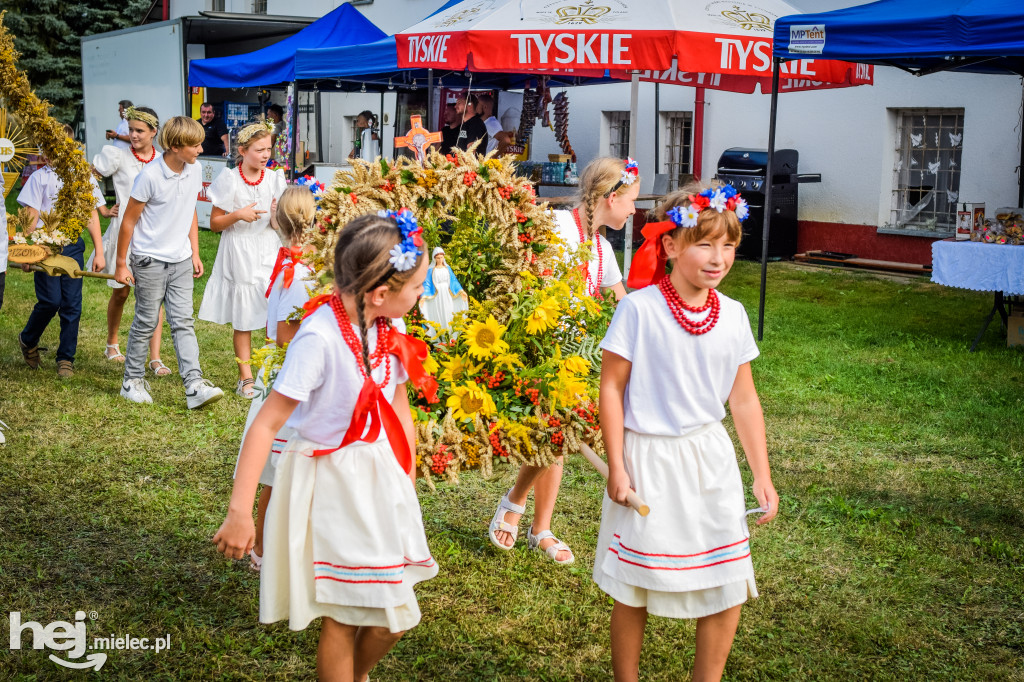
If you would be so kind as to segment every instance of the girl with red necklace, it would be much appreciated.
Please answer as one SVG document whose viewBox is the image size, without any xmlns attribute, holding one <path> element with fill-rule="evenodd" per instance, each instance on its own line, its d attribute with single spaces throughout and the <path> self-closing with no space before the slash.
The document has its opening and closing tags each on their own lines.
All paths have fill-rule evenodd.
<svg viewBox="0 0 1024 682">
<path fill-rule="evenodd" d="M 644 226 L 645 243 L 637 253 L 627 284 L 636 290 L 620 302 L 604 340 L 600 395 L 601 426 L 608 455 L 609 473 L 593 574 L 596 584 L 614 600 L 611 621 L 612 661 L 616 682 L 636 681 L 647 614 L 697 620 L 694 679 L 720 679 L 736 632 L 742 603 L 757 594 L 750 554 L 746 513 L 762 513 L 756 524 L 765 524 L 777 515 L 779 498 L 771 481 L 763 415 L 749 363 L 759 355 L 743 305 L 715 290 L 732 267 L 748 206 L 731 186 L 697 187 L 668 197 L 656 214 L 663 220 Z M 726 401 L 753 477 L 753 494 L 760 508 L 745 512 L 744 490 L 732 442 L 722 423 Z M 628 490 L 633 489 L 650 505 L 650 514 L 642 519 L 625 504 Z"/>
<path fill-rule="evenodd" d="M 287 185 L 283 171 L 265 168 L 272 154 L 271 146 L 273 123 L 257 122 L 241 128 L 236 139 L 240 159 L 235 168 L 225 168 L 207 189 L 207 195 L 213 205 L 210 221 L 211 230 L 222 235 L 212 273 L 205 289 L 198 318 L 220 324 L 230 324 L 233 328 L 233 351 L 238 361 L 239 377 L 235 393 L 251 400 L 256 394 L 252 369 L 248 362 L 251 356 L 252 330 L 263 330 L 267 319 L 267 302 L 265 291 L 282 242 L 270 219 L 276 203 Z"/>
<path fill-rule="evenodd" d="M 635 211 L 634 203 L 639 193 L 640 184 L 637 165 L 632 159 L 622 160 L 604 156 L 589 163 L 580 176 L 578 205 L 571 211 L 554 211 L 556 231 L 563 244 L 567 259 L 578 259 L 581 246 L 586 245 L 580 266 L 583 270 L 586 290 L 589 295 L 603 298 L 610 290 L 618 301 L 626 296 L 621 272 L 610 244 L 600 230 L 602 226 L 618 230 Z M 559 457 L 550 467 L 522 466 L 514 486 L 500 500 L 489 527 L 489 539 L 500 550 L 512 551 L 518 537 L 519 525 L 530 491 L 535 493 L 534 517 L 527 533 L 527 545 L 560 565 L 572 564 L 575 556 L 568 545 L 554 536 L 550 529 L 556 501 L 563 473 L 563 458 Z"/>
<path fill-rule="evenodd" d="M 116 263 L 117 240 L 120 228 L 120 207 L 126 207 L 136 178 L 144 167 L 156 159 L 157 153 L 154 143 L 159 127 L 159 118 L 152 108 L 131 106 L 125 111 L 130 145 L 126 148 L 109 145 L 104 146 L 92 162 L 93 171 L 104 177 L 112 177 L 116 199 L 109 226 L 103 237 L 103 246 L 107 265 L 103 271 L 113 275 Z M 107 280 L 107 285 L 112 288 L 107 310 L 107 339 L 104 355 L 107 360 L 122 363 L 126 360 L 119 348 L 119 330 L 125 304 L 131 289 L 113 280 Z M 161 307 L 158 325 L 151 339 L 149 369 L 158 377 L 169 375 L 171 371 L 162 361 L 160 352 L 164 314 Z M 86 270 L 91 270 L 95 252 L 86 265 Z"/>
<path fill-rule="evenodd" d="M 409 211 L 360 216 L 340 230 L 334 256 L 334 294 L 313 299 L 270 392 L 244 440 L 227 517 L 213 540 L 223 554 L 240 560 L 253 545 L 255 532 L 251 511 L 258 478 L 278 431 L 287 424 L 293 431 L 276 462 L 274 491 L 267 514 L 260 588 L 260 622 L 268 623 L 286 619 L 293 630 L 305 629 L 315 618 L 322 618 L 317 660 L 318 679 L 364 681 L 372 668 L 421 617 L 413 585 L 435 576 L 438 570 L 427 545 L 415 488 L 415 435 L 406 386 L 408 381 L 435 402 L 437 383 L 422 369 L 428 353 L 426 343 L 406 336 L 402 317 L 414 307 L 423 289 L 428 264 L 421 231 Z"/>
</svg>

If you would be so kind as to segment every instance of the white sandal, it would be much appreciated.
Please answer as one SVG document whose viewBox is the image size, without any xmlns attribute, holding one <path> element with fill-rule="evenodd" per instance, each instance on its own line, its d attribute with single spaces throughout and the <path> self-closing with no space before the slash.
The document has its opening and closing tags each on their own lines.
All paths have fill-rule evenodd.
<svg viewBox="0 0 1024 682">
<path fill-rule="evenodd" d="M 257 555 L 254 550 L 250 550 L 248 554 L 249 558 L 249 568 L 253 571 L 259 573 L 261 569 L 263 561 L 263 557 L 261 555 Z"/>
<path fill-rule="evenodd" d="M 125 361 L 125 357 L 119 348 L 119 344 L 106 344 L 106 348 L 104 352 L 104 357 L 109 361 L 115 361 L 123 363 Z M 113 356 L 109 354 L 109 349 L 114 349 L 115 353 Z"/>
<path fill-rule="evenodd" d="M 532 533 L 532 524 L 527 533 L 528 548 L 546 554 L 551 560 L 560 565 L 568 565 L 573 563 L 575 559 L 573 552 L 565 543 L 560 540 L 549 530 L 545 530 L 535 535 Z M 545 548 L 540 548 L 540 542 L 549 538 L 555 540 L 555 543 Z M 569 552 L 569 558 L 565 560 L 559 561 L 557 557 L 559 551 L 565 551 Z"/>
<path fill-rule="evenodd" d="M 521 515 L 525 514 L 525 506 L 518 505 L 510 502 L 507 492 L 501 499 L 489 527 L 489 537 L 491 542 L 497 547 L 502 550 L 509 551 L 513 549 L 517 540 L 519 530 L 518 523 L 513 525 L 505 521 L 505 514 L 509 512 Z M 511 545 L 505 545 L 500 542 L 495 535 L 499 531 L 503 531 L 509 533 L 512 537 L 513 541 Z"/>
<path fill-rule="evenodd" d="M 0 421 L 0 446 L 4 446 L 6 443 L 6 438 L 4 434 L 4 430 L 9 430 L 9 427 L 2 421 Z"/>
<path fill-rule="evenodd" d="M 148 365 L 154 376 L 159 377 L 168 376 L 172 373 L 169 367 L 167 367 L 159 357 L 150 361 Z"/>
</svg>

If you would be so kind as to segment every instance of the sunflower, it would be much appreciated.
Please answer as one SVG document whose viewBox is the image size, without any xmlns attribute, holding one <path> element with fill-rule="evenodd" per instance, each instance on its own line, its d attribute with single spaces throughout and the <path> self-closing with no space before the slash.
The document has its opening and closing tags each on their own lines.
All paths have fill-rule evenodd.
<svg viewBox="0 0 1024 682">
<path fill-rule="evenodd" d="M 470 355 L 478 359 L 484 359 L 493 354 L 506 353 L 509 349 L 508 344 L 500 339 L 507 327 L 498 324 L 493 315 L 489 315 L 486 321 L 482 323 L 478 321 L 473 322 L 466 333 L 466 337 L 468 341 Z"/>
<path fill-rule="evenodd" d="M 575 375 L 585 375 L 590 373 L 590 362 L 582 357 L 573 355 L 564 360 L 563 365 L 564 369 L 568 372 Z"/>
<path fill-rule="evenodd" d="M 556 402 L 566 405 L 570 405 L 574 403 L 579 399 L 583 399 L 587 398 L 587 383 L 564 369 L 560 369 L 557 373 L 556 380 L 550 387 L 550 391 Z"/>
<path fill-rule="evenodd" d="M 557 300 L 549 297 L 541 302 L 527 318 L 527 333 L 532 335 L 544 331 L 557 324 L 560 311 Z"/>
<path fill-rule="evenodd" d="M 440 379 L 454 383 L 467 374 L 475 373 L 479 368 L 479 366 L 473 365 L 460 355 L 454 355 L 448 360 L 442 362 L 445 369 L 440 375 Z"/>
<path fill-rule="evenodd" d="M 433 355 L 428 353 L 428 355 L 422 366 L 425 372 L 434 377 L 439 369 L 438 362 L 434 359 Z"/>
<path fill-rule="evenodd" d="M 454 409 L 453 418 L 457 420 L 466 419 L 472 419 L 477 413 L 485 416 L 496 413 L 496 406 L 491 396 L 478 385 L 471 382 L 466 382 L 462 385 L 457 387 L 453 391 L 453 395 L 448 398 L 446 406 Z"/>
</svg>

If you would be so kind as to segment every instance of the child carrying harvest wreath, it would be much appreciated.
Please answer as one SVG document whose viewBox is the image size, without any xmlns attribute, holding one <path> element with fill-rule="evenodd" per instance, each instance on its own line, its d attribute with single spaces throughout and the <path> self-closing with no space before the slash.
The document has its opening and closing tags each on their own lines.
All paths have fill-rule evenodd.
<svg viewBox="0 0 1024 682">
<path fill-rule="evenodd" d="M 600 405 L 602 431 L 608 455 L 609 474 L 593 575 L 595 583 L 615 601 L 611 619 L 612 660 L 616 681 L 636 681 L 647 615 L 697 619 L 694 680 L 720 679 L 733 642 L 743 602 L 757 594 L 750 552 L 742 482 L 731 439 L 722 424 L 727 401 L 753 476 L 753 492 L 764 514 L 756 523 L 765 524 L 777 515 L 779 500 L 770 476 L 763 415 L 749 363 L 759 355 L 743 305 L 715 291 L 733 264 L 748 206 L 731 186 L 719 186 L 688 195 L 673 194 L 660 210 L 661 221 L 644 226 L 645 243 L 636 255 L 628 284 L 636 290 L 621 301 L 603 341 Z M 631 488 L 650 505 L 650 514 L 642 518 L 624 505 Z M 671 275 L 665 275 L 666 263 L 672 262 Z"/>
<path fill-rule="evenodd" d="M 278 431 L 286 425 L 294 430 L 276 463 L 274 493 L 267 513 L 265 550 L 261 574 L 260 621 L 267 623 L 288 618 L 291 629 L 302 629 L 322 617 L 317 663 L 319 679 L 362 680 L 405 632 L 419 622 L 420 612 L 412 586 L 436 575 L 438 568 L 428 548 L 414 486 L 415 438 L 406 385 L 408 381 L 436 401 L 436 383 L 422 368 L 429 354 L 425 343 L 407 336 L 402 318 L 416 305 L 428 269 L 422 233 L 410 211 L 384 211 L 382 216 L 368 213 L 349 222 L 341 229 L 334 253 L 335 291 L 309 302 L 312 310 L 291 343 L 271 392 L 245 438 L 227 517 L 213 540 L 224 555 L 241 559 L 253 545 L 255 533 L 251 512 L 257 481 Z"/>
</svg>

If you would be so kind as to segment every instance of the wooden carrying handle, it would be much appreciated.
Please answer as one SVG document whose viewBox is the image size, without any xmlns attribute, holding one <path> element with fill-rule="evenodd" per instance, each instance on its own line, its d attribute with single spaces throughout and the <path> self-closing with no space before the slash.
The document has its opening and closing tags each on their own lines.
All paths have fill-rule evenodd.
<svg viewBox="0 0 1024 682">
<path fill-rule="evenodd" d="M 607 481 L 609 471 L 606 462 L 599 457 L 587 444 L 581 442 L 581 453 L 594 467 Z M 637 495 L 635 491 L 630 490 L 627 494 L 627 503 L 632 508 L 641 516 L 647 516 L 650 511 L 649 506 Z"/>
</svg>

